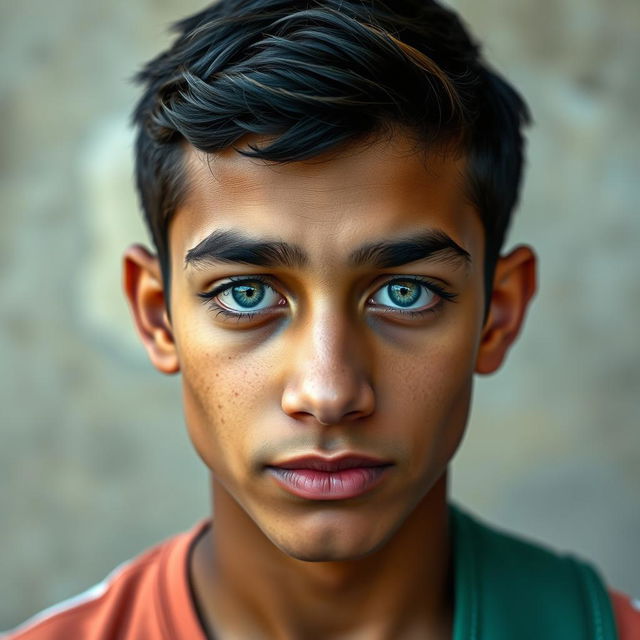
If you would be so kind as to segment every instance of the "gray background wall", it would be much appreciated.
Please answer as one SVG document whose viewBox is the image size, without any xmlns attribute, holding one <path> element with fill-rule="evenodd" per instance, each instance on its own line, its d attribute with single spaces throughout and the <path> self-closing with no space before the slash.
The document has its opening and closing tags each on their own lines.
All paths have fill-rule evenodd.
<svg viewBox="0 0 640 640">
<path fill-rule="evenodd" d="M 131 134 L 125 123 L 137 92 L 127 80 L 135 69 L 168 42 L 165 25 L 203 5 L 193 0 L 58 0 L 2 0 L 0 7 L 0 429 L 0 630 L 96 582 L 118 563 L 164 537 L 185 528 L 207 513 L 206 474 L 187 441 L 182 422 L 177 381 L 153 372 L 133 334 L 119 289 L 119 256 L 127 243 L 144 238 L 130 181 Z M 502 372 L 478 383 L 470 432 L 454 465 L 453 493 L 460 501 L 495 522 L 563 549 L 572 549 L 595 560 L 613 585 L 640 596 L 640 435 L 638 427 L 640 292 L 640 171 L 640 83 L 638 79 L 640 4 L 635 0 L 487 0 L 454 2 L 486 44 L 488 57 L 518 85 L 530 101 L 537 123 L 531 135 L 529 179 L 511 239 L 535 244 L 541 259 L 541 290 L 522 339 Z"/>
</svg>

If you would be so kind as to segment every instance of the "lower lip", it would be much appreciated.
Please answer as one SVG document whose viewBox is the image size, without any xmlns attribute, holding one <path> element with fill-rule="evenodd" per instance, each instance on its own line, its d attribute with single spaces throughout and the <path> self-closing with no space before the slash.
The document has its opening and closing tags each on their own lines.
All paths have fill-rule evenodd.
<svg viewBox="0 0 640 640">
<path fill-rule="evenodd" d="M 360 467 L 331 472 L 306 469 L 286 469 L 275 467 L 268 467 L 270 471 L 278 484 L 285 490 L 298 497 L 311 500 L 343 500 L 357 497 L 371 490 L 381 482 L 388 466 L 380 466 L 378 467 Z"/>
</svg>

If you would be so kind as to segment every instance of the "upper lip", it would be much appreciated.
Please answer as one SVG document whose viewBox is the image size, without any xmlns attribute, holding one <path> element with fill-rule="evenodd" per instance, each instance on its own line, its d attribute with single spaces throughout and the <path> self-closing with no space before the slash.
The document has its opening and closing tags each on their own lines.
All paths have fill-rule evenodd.
<svg viewBox="0 0 640 640">
<path fill-rule="evenodd" d="M 391 464 L 389 461 L 365 455 L 348 454 L 330 458 L 314 455 L 303 456 L 268 465 L 270 467 L 274 467 L 284 469 L 303 469 L 330 472 L 335 472 L 348 469 L 359 468 L 387 466 Z"/>
</svg>

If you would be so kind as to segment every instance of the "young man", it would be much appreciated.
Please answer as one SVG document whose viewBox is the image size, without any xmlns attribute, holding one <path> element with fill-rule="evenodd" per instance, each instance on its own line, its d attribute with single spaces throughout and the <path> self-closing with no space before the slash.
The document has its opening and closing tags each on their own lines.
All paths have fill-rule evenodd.
<svg viewBox="0 0 640 640">
<path fill-rule="evenodd" d="M 8 637 L 26 639 L 327 639 L 630 639 L 640 637 L 640 615 L 626 597 L 608 592 L 595 571 L 585 564 L 493 531 L 447 503 L 447 469 L 466 428 L 474 373 L 495 372 L 518 334 L 535 288 L 535 256 L 527 246 L 500 254 L 519 190 L 527 109 L 516 91 L 488 67 L 454 13 L 428 0 L 282 0 L 223 0 L 180 23 L 173 47 L 148 64 L 139 77 L 145 92 L 135 112 L 138 188 L 157 254 L 135 245 L 125 254 L 124 283 L 138 332 L 155 367 L 165 374 L 181 372 L 187 426 L 196 450 L 210 470 L 215 518 L 127 563 L 95 589 L 30 621 Z"/>
</svg>

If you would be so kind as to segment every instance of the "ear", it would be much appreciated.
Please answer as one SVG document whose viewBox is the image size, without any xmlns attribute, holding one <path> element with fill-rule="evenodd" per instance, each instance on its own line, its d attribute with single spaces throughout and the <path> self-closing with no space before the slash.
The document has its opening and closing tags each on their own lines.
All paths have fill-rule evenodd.
<svg viewBox="0 0 640 640">
<path fill-rule="evenodd" d="M 133 245 L 126 250 L 123 259 L 123 287 L 131 309 L 137 331 L 153 365 L 162 373 L 171 374 L 179 371 L 179 363 L 172 331 L 165 304 L 165 295 L 160 266 L 158 258 L 141 245 Z"/>
<path fill-rule="evenodd" d="M 517 337 L 523 325 L 525 315 L 530 302 L 536 290 L 536 257 L 531 248 L 526 246 L 520 246 L 507 255 L 499 258 L 496 266 L 488 316 L 484 326 L 476 362 L 476 372 L 482 374 L 493 373 L 500 367 L 509 349 Z"/>
</svg>

